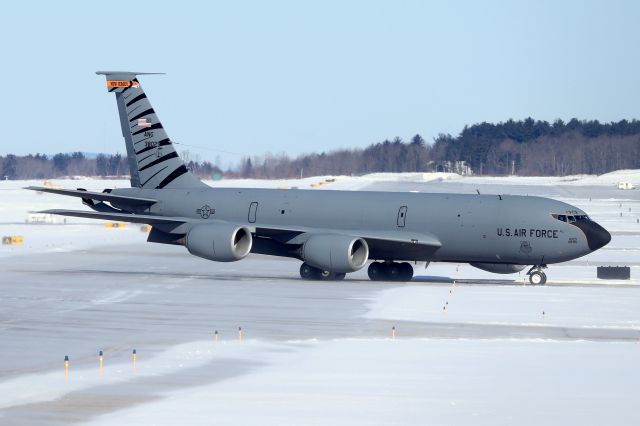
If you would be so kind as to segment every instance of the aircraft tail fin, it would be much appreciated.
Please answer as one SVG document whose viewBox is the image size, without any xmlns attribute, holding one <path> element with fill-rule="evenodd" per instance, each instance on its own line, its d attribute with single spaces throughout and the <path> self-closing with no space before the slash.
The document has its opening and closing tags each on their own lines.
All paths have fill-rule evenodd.
<svg viewBox="0 0 640 426">
<path fill-rule="evenodd" d="M 131 186 L 150 189 L 171 188 L 190 188 L 206 186 L 199 179 L 188 170 L 176 151 L 164 128 L 138 80 L 136 75 L 151 74 L 156 73 L 148 73 L 117 71 L 96 71 L 97 75 L 105 75 L 108 91 L 115 93 L 123 136 L 125 140 L 131 176 Z"/>
</svg>

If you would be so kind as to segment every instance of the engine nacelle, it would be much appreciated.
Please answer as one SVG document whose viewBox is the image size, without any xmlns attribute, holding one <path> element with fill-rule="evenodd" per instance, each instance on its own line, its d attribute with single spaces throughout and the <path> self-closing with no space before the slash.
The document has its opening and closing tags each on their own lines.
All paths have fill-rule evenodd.
<svg viewBox="0 0 640 426">
<path fill-rule="evenodd" d="M 313 235 L 303 244 L 301 255 L 305 262 L 320 269 L 338 273 L 345 273 L 357 271 L 365 265 L 368 259 L 369 253 L 369 249 L 365 240 L 358 237 L 330 234 Z"/>
<path fill-rule="evenodd" d="M 508 264 L 494 263 L 470 263 L 470 265 L 479 269 L 494 273 L 503 274 L 509 274 L 518 272 L 524 269 L 527 265 Z"/>
<path fill-rule="evenodd" d="M 215 261 L 226 262 L 236 261 L 245 257 L 250 253 L 252 246 L 252 236 L 251 232 L 248 228 L 230 224 L 209 224 L 205 225 L 197 225 L 190 229 L 186 236 L 186 240 L 185 245 L 190 253 L 196 256 Z"/>
</svg>

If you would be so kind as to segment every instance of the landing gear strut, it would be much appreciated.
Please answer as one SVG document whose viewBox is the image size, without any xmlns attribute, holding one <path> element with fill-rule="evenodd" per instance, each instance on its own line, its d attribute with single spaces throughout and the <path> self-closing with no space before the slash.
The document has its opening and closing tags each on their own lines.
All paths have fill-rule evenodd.
<svg viewBox="0 0 640 426">
<path fill-rule="evenodd" d="M 541 266 L 534 265 L 527 273 L 529 276 L 529 280 L 531 284 L 536 285 L 544 285 L 547 280 L 546 274 L 541 270 L 547 266 L 545 265 L 539 265 Z"/>
<path fill-rule="evenodd" d="M 368 269 L 368 276 L 373 281 L 389 280 L 390 281 L 410 281 L 413 276 L 413 268 L 409 263 L 405 262 L 400 263 L 394 262 L 372 262 Z"/>
<path fill-rule="evenodd" d="M 308 280 L 342 280 L 346 277 L 346 273 L 337 273 L 319 269 L 310 265 L 305 262 L 301 265 L 300 270 L 300 274 L 301 278 Z"/>
</svg>

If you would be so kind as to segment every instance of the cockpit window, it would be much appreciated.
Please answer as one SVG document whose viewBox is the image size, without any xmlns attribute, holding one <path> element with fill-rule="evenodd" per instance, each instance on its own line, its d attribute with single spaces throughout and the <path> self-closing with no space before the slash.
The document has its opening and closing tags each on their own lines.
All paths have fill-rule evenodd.
<svg viewBox="0 0 640 426">
<path fill-rule="evenodd" d="M 590 221 L 591 219 L 586 215 L 576 215 L 556 214 L 552 214 L 552 216 L 556 219 L 561 221 L 564 222 L 572 223 L 580 221 Z"/>
</svg>

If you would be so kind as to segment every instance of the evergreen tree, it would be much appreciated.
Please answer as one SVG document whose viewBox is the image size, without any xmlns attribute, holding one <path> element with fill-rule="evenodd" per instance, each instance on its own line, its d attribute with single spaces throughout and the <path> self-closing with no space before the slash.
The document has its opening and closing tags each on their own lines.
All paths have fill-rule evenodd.
<svg viewBox="0 0 640 426">
<path fill-rule="evenodd" d="M 16 169 L 17 165 L 17 160 L 15 155 L 10 154 L 3 160 L 2 175 L 7 177 L 9 179 L 17 179 Z"/>
</svg>

